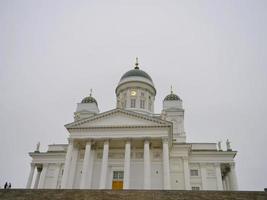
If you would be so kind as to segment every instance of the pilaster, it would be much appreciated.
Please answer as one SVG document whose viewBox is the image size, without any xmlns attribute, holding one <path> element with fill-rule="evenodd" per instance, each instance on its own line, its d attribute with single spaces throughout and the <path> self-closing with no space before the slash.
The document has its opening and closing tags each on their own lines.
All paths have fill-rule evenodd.
<svg viewBox="0 0 267 200">
<path fill-rule="evenodd" d="M 55 177 L 52 188 L 55 189 L 57 189 L 58 180 L 60 172 L 61 167 L 61 163 L 57 163 L 56 166 L 55 173 Z"/>
<path fill-rule="evenodd" d="M 207 190 L 207 171 L 206 173 L 207 164 L 206 163 L 202 163 L 200 164 L 201 174 L 202 188 L 202 190 Z"/>
<path fill-rule="evenodd" d="M 184 173 L 185 190 L 191 190 L 190 180 L 189 167 L 188 161 L 188 157 L 183 157 Z"/>
<path fill-rule="evenodd" d="M 169 159 L 169 149 L 168 138 L 164 138 L 162 139 L 163 149 L 163 176 L 164 188 L 165 190 L 169 190 L 171 189 L 170 184 L 170 176 Z"/>
<path fill-rule="evenodd" d="M 144 189 L 151 189 L 151 168 L 150 151 L 150 143 L 147 138 L 146 140 L 145 138 L 144 145 Z"/>
<path fill-rule="evenodd" d="M 130 164 L 131 148 L 131 144 L 130 140 L 127 140 L 125 144 L 125 151 L 124 168 L 124 174 L 123 185 L 123 189 L 129 189 L 130 175 Z"/>
</svg>

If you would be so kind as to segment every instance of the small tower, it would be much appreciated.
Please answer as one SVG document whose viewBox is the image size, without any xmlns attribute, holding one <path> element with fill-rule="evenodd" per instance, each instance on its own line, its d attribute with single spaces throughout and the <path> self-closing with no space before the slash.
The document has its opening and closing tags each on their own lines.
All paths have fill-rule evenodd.
<svg viewBox="0 0 267 200">
<path fill-rule="evenodd" d="M 186 141 L 186 136 L 184 130 L 184 111 L 182 103 L 182 101 L 179 96 L 173 93 L 172 86 L 171 88 L 171 93 L 164 98 L 163 103 L 162 118 L 173 123 L 173 139 L 180 143 L 185 143 Z"/>
<path fill-rule="evenodd" d="M 77 106 L 76 112 L 74 114 L 74 119 L 75 121 L 86 118 L 93 116 L 99 113 L 99 110 L 98 105 L 96 99 L 92 97 L 92 89 L 90 92 L 90 95 L 84 98 L 81 102 L 82 103 L 78 103 Z"/>
</svg>

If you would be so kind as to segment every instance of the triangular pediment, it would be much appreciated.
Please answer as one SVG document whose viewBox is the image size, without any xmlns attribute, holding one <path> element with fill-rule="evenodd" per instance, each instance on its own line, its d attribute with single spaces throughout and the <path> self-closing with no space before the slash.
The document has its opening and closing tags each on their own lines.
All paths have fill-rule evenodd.
<svg viewBox="0 0 267 200">
<path fill-rule="evenodd" d="M 155 117 L 150 116 L 134 112 L 120 109 L 113 109 L 115 110 L 108 111 L 89 118 L 84 119 L 65 125 L 66 129 L 79 128 L 101 127 L 127 127 L 146 126 L 167 126 L 171 125 L 171 123 L 164 120 L 159 119 Z"/>
</svg>

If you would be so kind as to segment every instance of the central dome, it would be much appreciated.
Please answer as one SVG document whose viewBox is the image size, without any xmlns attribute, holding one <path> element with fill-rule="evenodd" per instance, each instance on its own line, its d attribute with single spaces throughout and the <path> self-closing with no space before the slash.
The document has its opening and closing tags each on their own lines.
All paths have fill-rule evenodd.
<svg viewBox="0 0 267 200">
<path fill-rule="evenodd" d="M 149 74 L 139 68 L 138 58 L 136 61 L 134 69 L 132 69 L 123 74 L 117 86 L 115 91 L 117 98 L 117 108 L 120 108 L 137 112 L 141 113 L 150 114 L 154 112 L 154 102 L 156 94 L 156 90 L 153 82 L 152 79 Z"/>
<path fill-rule="evenodd" d="M 137 67 L 134 68 L 136 69 L 133 69 L 127 72 L 121 77 L 120 81 L 121 81 L 126 78 L 128 77 L 139 76 L 137 77 L 142 77 L 148 79 L 152 82 L 153 82 L 152 79 L 145 71 L 141 70 Z"/>
</svg>

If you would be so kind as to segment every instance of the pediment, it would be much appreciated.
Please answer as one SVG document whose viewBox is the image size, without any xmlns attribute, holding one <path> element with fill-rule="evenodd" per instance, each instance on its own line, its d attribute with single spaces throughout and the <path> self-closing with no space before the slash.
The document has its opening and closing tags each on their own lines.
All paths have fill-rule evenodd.
<svg viewBox="0 0 267 200">
<path fill-rule="evenodd" d="M 101 127 L 122 127 L 151 126 L 167 126 L 171 125 L 171 123 L 154 117 L 130 111 L 128 111 L 120 109 L 115 109 L 110 111 L 98 114 L 98 115 L 85 119 L 81 120 L 65 125 L 66 129 L 79 128 Z"/>
</svg>

